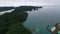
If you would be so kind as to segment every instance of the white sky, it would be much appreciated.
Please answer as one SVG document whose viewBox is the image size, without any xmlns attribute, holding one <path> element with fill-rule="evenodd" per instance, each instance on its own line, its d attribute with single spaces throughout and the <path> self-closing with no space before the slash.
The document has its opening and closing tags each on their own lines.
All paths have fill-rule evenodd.
<svg viewBox="0 0 60 34">
<path fill-rule="evenodd" d="M 43 5 L 60 5 L 60 0 L 0 0 L 0 6 L 15 6 L 28 5 L 38 6 Z"/>
</svg>

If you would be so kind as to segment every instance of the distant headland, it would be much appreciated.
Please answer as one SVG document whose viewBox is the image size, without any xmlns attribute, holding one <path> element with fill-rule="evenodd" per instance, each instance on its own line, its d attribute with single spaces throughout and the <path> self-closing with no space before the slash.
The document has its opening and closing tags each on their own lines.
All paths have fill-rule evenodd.
<svg viewBox="0 0 60 34">
<path fill-rule="evenodd" d="M 21 12 L 21 10 L 26 11 L 31 11 L 32 9 L 36 10 L 38 8 L 42 8 L 42 6 L 24 6 L 14 7 L 10 6 L 12 7 L 0 7 L 0 12 L 3 11 L 5 11 L 13 9 L 19 9 Z"/>
</svg>

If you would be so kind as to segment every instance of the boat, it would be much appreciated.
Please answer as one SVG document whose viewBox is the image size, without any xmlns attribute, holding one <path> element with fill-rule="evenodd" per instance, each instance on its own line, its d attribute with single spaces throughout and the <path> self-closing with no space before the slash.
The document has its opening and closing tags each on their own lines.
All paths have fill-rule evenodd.
<svg viewBox="0 0 60 34">
<path fill-rule="evenodd" d="M 60 34 L 60 23 L 54 25 L 50 25 L 47 27 L 49 31 L 53 34 Z"/>
</svg>

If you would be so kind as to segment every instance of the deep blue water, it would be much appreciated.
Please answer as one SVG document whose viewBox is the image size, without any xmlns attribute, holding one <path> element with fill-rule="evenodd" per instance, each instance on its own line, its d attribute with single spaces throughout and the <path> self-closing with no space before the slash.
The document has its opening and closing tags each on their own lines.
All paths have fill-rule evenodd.
<svg viewBox="0 0 60 34">
<path fill-rule="evenodd" d="M 48 24 L 49 25 L 53 25 L 57 23 L 60 23 L 60 7 L 56 6 L 57 7 L 53 6 L 55 7 L 43 7 L 43 8 L 38 10 L 37 12 L 37 10 L 35 11 L 28 12 L 28 17 L 26 21 L 24 22 L 24 26 L 28 29 L 34 34 L 50 34 L 52 33 L 48 30 L 47 29 Z"/>
</svg>

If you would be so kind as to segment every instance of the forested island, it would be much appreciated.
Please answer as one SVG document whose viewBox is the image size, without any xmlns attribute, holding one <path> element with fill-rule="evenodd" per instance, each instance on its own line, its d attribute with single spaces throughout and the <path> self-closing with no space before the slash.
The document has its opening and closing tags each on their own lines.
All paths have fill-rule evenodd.
<svg viewBox="0 0 60 34">
<path fill-rule="evenodd" d="M 3 11 L 5 11 L 10 10 L 16 8 L 14 7 L 0 7 L 0 12 Z"/>
<path fill-rule="evenodd" d="M 10 6 L 12 7 L 0 7 L 0 12 L 3 11 L 11 10 L 12 9 L 16 9 L 25 11 L 29 11 L 33 9 L 35 10 L 37 8 L 42 8 L 42 6 L 37 7 L 39 6 L 24 6 L 14 7 Z"/>
<path fill-rule="evenodd" d="M 10 8 L 12 9 L 16 9 L 10 13 L 6 13 L 0 16 L 0 34 L 32 34 L 32 32 L 31 32 L 26 28 L 25 28 L 23 24 L 26 20 L 28 16 L 28 13 L 25 11 L 31 11 L 33 8 L 35 10 L 37 8 L 41 8 L 43 7 L 30 6 L 21 6 L 19 7 L 9 7 L 6 9 L 10 10 Z M 6 11 L 4 10 L 0 10 L 1 11 Z"/>
</svg>

